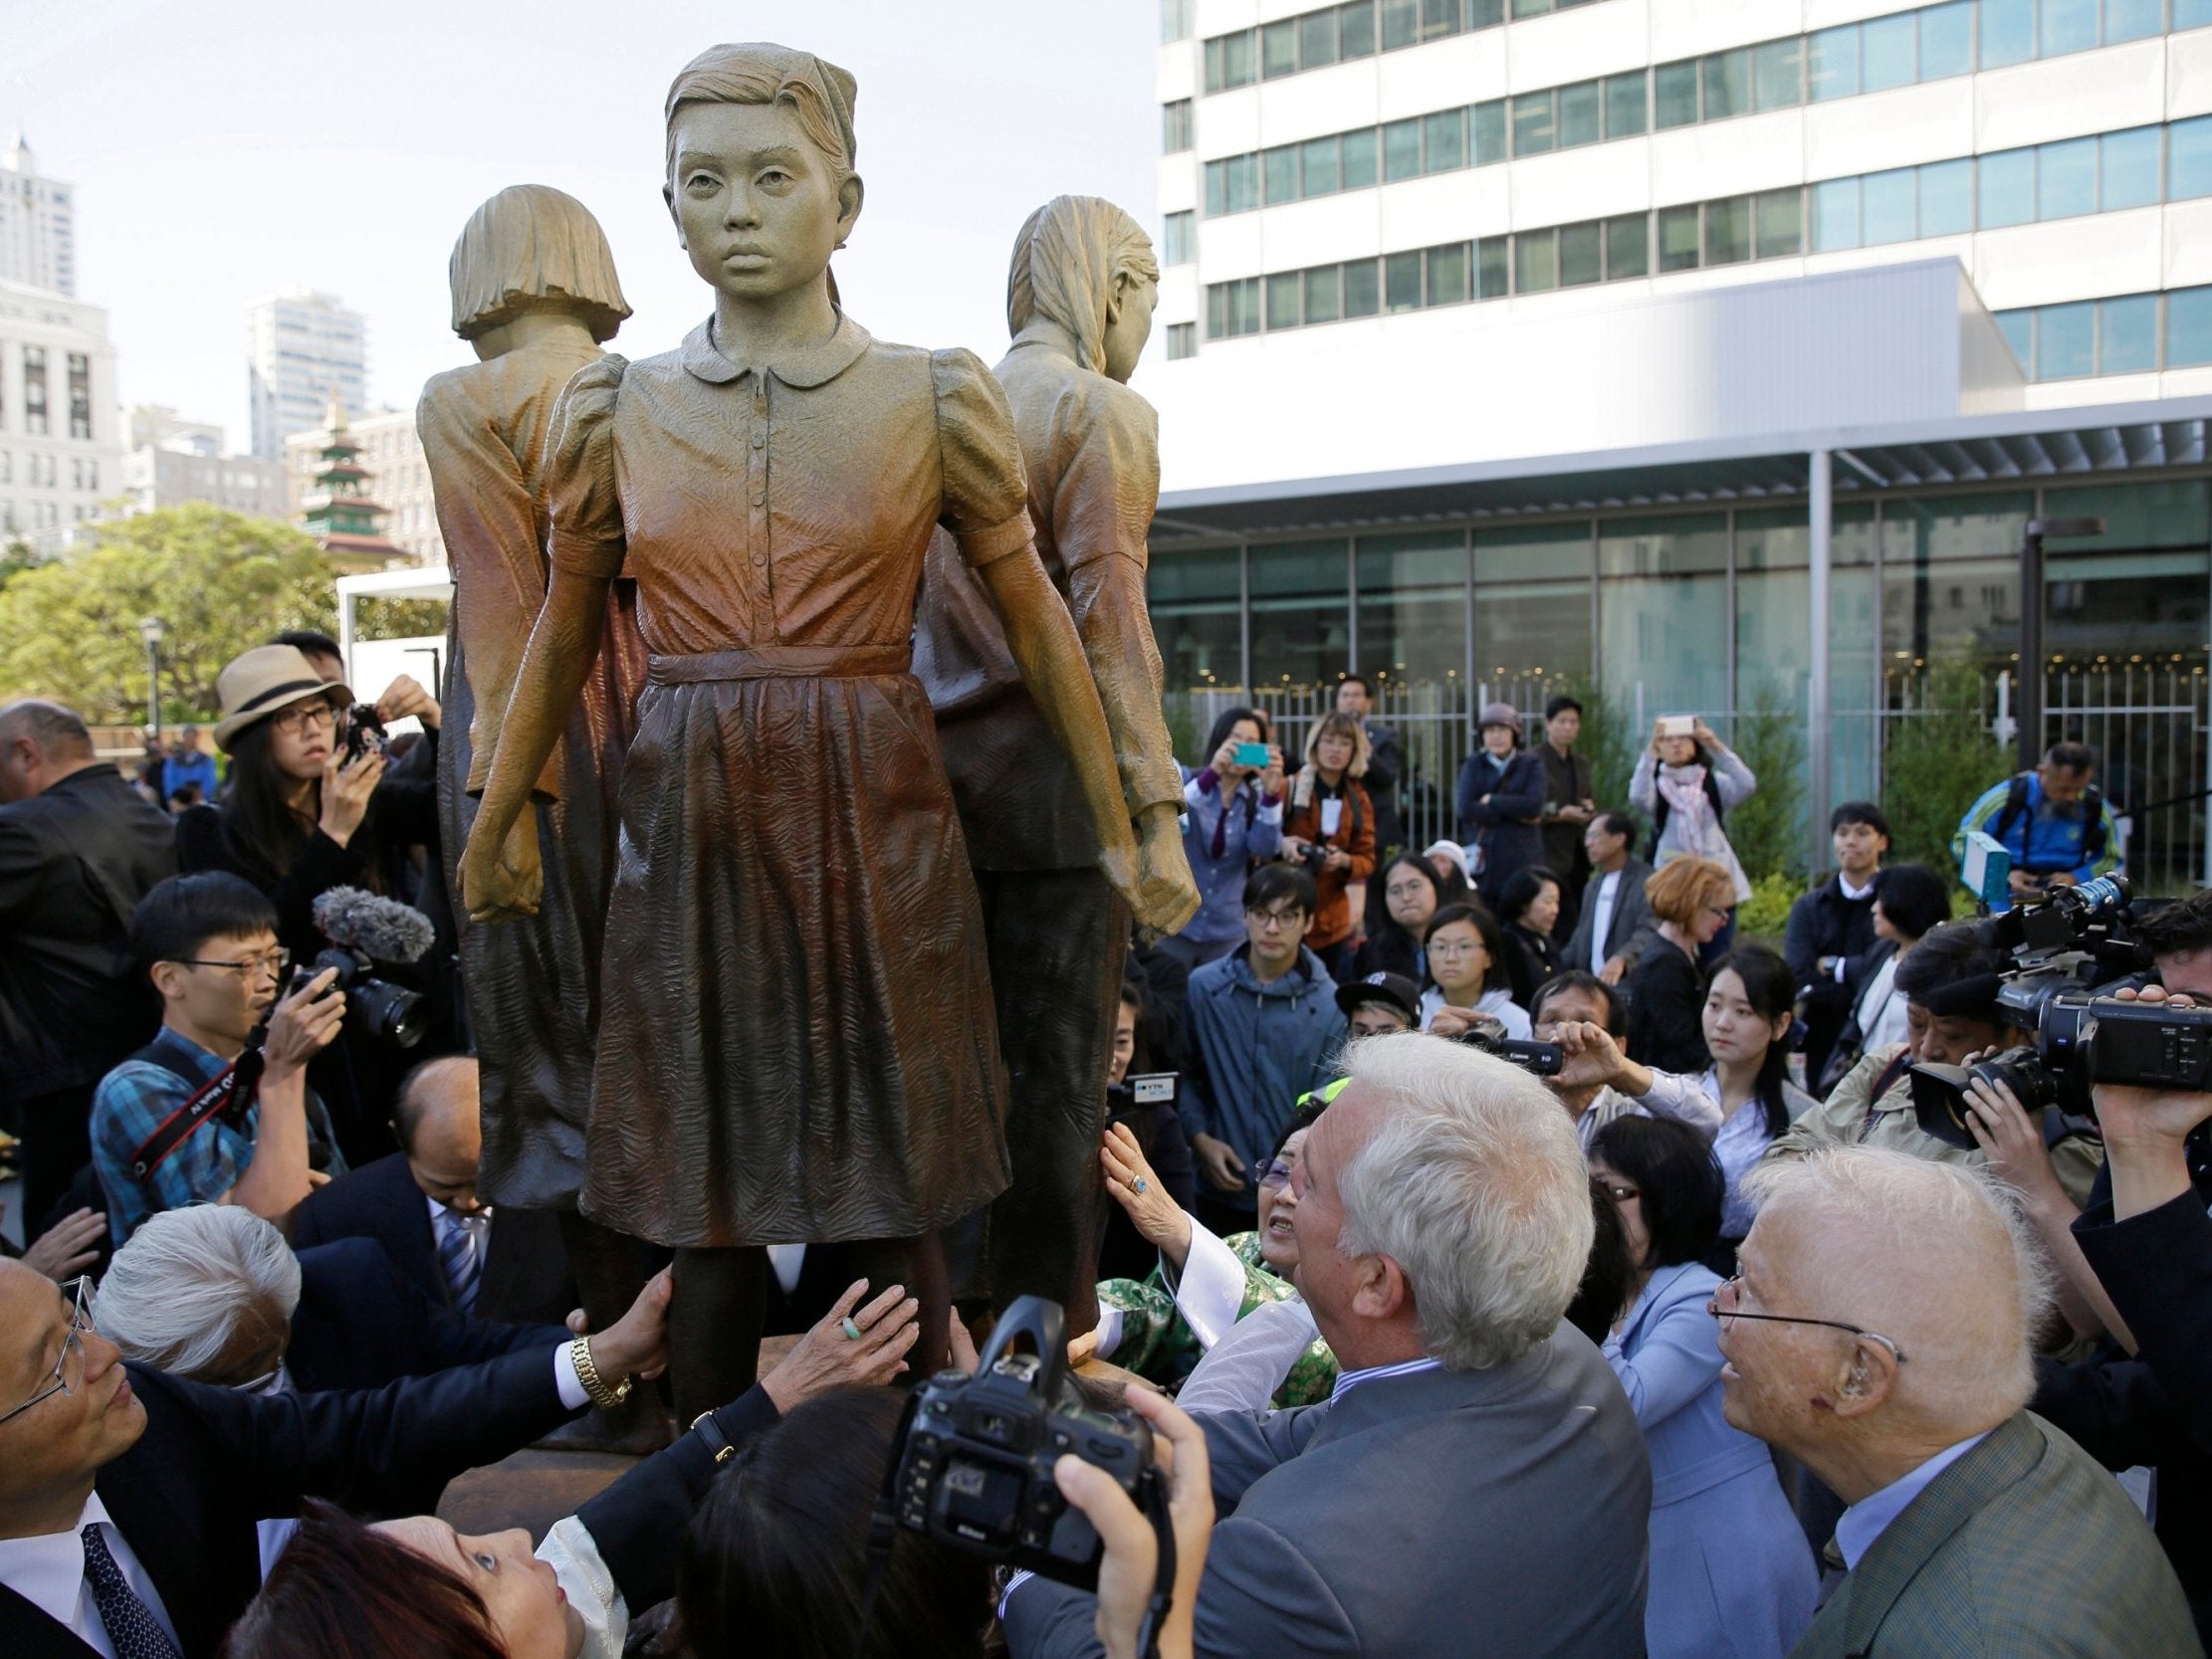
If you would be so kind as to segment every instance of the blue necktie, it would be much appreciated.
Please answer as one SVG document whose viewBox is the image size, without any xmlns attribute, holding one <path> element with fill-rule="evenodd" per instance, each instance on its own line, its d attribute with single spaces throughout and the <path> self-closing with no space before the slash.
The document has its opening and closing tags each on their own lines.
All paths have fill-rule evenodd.
<svg viewBox="0 0 2212 1659">
<path fill-rule="evenodd" d="M 92 1585 L 96 1607 L 118 1659 L 179 1659 L 178 1651 L 145 1604 L 131 1588 L 103 1539 L 99 1523 L 90 1523 L 81 1528 L 87 1578 Z"/>
<path fill-rule="evenodd" d="M 441 1270 L 451 1291 L 453 1306 L 460 1312 L 471 1313 L 478 1292 L 482 1266 L 474 1231 L 455 1211 L 447 1210 L 440 1217 L 441 1234 L 439 1248 Z"/>
</svg>

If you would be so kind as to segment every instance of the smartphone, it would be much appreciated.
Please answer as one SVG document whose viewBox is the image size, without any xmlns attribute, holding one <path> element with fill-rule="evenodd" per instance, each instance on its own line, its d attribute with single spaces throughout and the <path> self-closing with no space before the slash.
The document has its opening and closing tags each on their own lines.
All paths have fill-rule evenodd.
<svg viewBox="0 0 2212 1659">
<path fill-rule="evenodd" d="M 1270 763 L 1269 747 L 1263 743 L 1240 743 L 1235 746 L 1234 762 L 1237 766 L 1263 769 Z"/>
<path fill-rule="evenodd" d="M 1668 716 L 1660 718 L 1659 726 L 1659 734 L 1663 737 L 1690 737 L 1694 735 L 1695 716 Z"/>
</svg>

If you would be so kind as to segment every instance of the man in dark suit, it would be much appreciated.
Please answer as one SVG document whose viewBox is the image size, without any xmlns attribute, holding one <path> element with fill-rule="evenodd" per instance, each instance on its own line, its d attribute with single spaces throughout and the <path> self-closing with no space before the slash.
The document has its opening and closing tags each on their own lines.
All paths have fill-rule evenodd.
<svg viewBox="0 0 2212 1659">
<path fill-rule="evenodd" d="M 1642 1652 L 1651 1476 L 1641 1431 L 1608 1363 L 1561 1317 L 1576 1289 L 1593 1235 L 1587 1173 L 1569 1122 L 1540 1083 L 1506 1064 L 1440 1038 L 1408 1034 L 1357 1044 L 1348 1053 L 1349 1082 L 1309 1134 L 1294 1180 L 1298 1286 L 1343 1369 L 1330 1402 L 1266 1415 L 1202 1413 L 1219 1514 L 1196 1605 L 1196 1651 L 1211 1658 L 1366 1653 L 1402 1659 L 1511 1659 Z M 1097 1653 L 1094 1598 L 1039 1578 L 1011 1587 L 1004 1612 L 1009 1650 L 1020 1659 Z M 1513 1261 L 1510 1277 L 1466 1272 L 1465 1262 Z"/>
<path fill-rule="evenodd" d="M 1792 1659 L 1910 1659 L 1936 1653 L 2096 1656 L 2198 1653 L 2185 1595 L 2149 1528 L 2121 1488 L 2067 1436 L 2024 1409 L 2034 1385 L 2031 1339 L 2043 1312 L 2042 1270 L 2026 1230 L 1980 1171 L 1878 1147 L 1834 1145 L 1761 1170 L 1763 1207 L 1739 1254 L 1740 1274 L 1716 1292 L 1727 1421 L 1787 1451 L 1847 1504 L 1829 1551 L 1842 1573 Z"/>
<path fill-rule="evenodd" d="M 1564 956 L 1567 968 L 1595 973 L 1608 985 L 1618 984 L 1635 965 L 1659 926 L 1649 908 L 1644 888 L 1652 873 L 1652 866 L 1630 855 L 1635 823 L 1624 813 L 1602 813 L 1585 830 L 1582 837 L 1593 871 L 1583 891 L 1578 918 Z"/>
<path fill-rule="evenodd" d="M 403 1082 L 392 1126 L 402 1149 L 332 1181 L 312 1195 L 296 1212 L 292 1237 L 302 1251 L 345 1237 L 374 1238 L 400 1273 L 442 1305 L 485 1318 L 520 1323 L 559 1323 L 578 1302 L 554 1215 L 543 1212 L 493 1209 L 479 1200 L 475 1184 L 481 1145 L 477 1060 L 447 1055 L 418 1066 Z"/>
<path fill-rule="evenodd" d="M 1890 842 L 1889 824 L 1879 805 L 1860 800 L 1837 806 L 1831 818 L 1832 845 L 1838 865 L 1834 875 L 1793 904 L 1787 921 L 1783 953 L 1801 990 L 1808 1033 L 1805 1048 L 1808 1080 L 1820 1078 L 1865 979 L 1855 965 L 1879 946 L 1874 924 L 1875 884 Z"/>
<path fill-rule="evenodd" d="M 415 1490 L 519 1449 L 574 1413 L 586 1397 L 572 1353 L 566 1371 L 538 1349 L 364 1393 L 261 1396 L 192 1384 L 124 1363 L 66 1291 L 16 1263 L 0 1263 L 0 1649 L 15 1659 L 84 1659 L 103 1651 L 133 1659 L 209 1659 L 260 1581 L 256 1521 L 290 1515 L 304 1496 L 324 1496 L 358 1509 L 394 1508 Z M 665 1322 L 649 1348 L 621 1353 L 595 1342 L 593 1366 L 605 1376 L 657 1369 L 665 1360 Z"/>
<path fill-rule="evenodd" d="M 176 872 L 172 822 L 96 755 L 89 731 L 78 716 L 52 703 L 24 700 L 0 710 L 0 1105 L 12 1105 L 24 1143 L 23 1217 L 27 1238 L 35 1238 L 76 1174 L 90 1159 L 89 1120 L 93 1093 L 105 1073 L 142 1044 L 160 1016 L 144 974 L 133 972 L 126 936 L 132 912 L 149 888 Z"/>
</svg>

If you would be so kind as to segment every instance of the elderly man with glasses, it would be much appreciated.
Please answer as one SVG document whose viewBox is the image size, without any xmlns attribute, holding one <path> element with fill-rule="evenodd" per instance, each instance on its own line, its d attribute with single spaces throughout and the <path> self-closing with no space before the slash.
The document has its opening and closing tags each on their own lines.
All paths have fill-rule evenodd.
<svg viewBox="0 0 2212 1659">
<path fill-rule="evenodd" d="M 2048 1306 L 2047 1273 L 2014 1202 L 1979 1172 L 1880 1148 L 1830 1145 L 1756 1172 L 1763 1207 L 1739 1254 L 1740 1272 L 1715 1292 L 1727 1422 L 1794 1456 L 1846 1502 L 1827 1560 L 1841 1574 L 1792 1659 L 2001 1653 L 2009 1656 L 2189 1655 L 2200 1651 L 2179 1584 L 2150 1531 L 2121 1488 L 2066 1436 L 2023 1409 L 2034 1388 L 2031 1336 Z"/>
<path fill-rule="evenodd" d="M 277 943 L 277 910 L 257 889 L 233 874 L 205 873 L 161 881 L 139 904 L 131 922 L 131 948 L 162 1002 L 162 1025 L 151 1042 L 106 1075 L 95 1096 L 92 1117 L 93 1159 L 106 1197 L 112 1239 L 118 1246 L 150 1214 L 199 1202 L 237 1203 L 280 1225 L 319 1182 L 343 1169 L 327 1115 L 306 1084 L 306 1065 L 337 1036 L 345 1005 L 329 969 L 299 988 L 289 988 L 290 961 Z"/>
</svg>

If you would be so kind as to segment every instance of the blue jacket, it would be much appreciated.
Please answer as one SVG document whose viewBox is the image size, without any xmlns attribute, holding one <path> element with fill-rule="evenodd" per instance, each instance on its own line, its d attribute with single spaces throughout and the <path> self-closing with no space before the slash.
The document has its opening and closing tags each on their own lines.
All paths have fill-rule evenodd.
<svg viewBox="0 0 2212 1659">
<path fill-rule="evenodd" d="M 1479 747 L 1463 762 L 1457 781 L 1456 799 L 1461 843 L 1470 847 L 1479 842 L 1484 850 L 1484 866 L 1476 881 L 1478 892 L 1494 900 L 1510 877 L 1524 867 L 1543 862 L 1542 829 L 1537 821 L 1545 802 L 1546 780 L 1541 759 L 1530 750 L 1518 750 L 1502 762 Z"/>
<path fill-rule="evenodd" d="M 2047 801 L 2039 775 L 2032 772 L 2027 775 L 2025 804 L 1999 839 L 2011 855 L 2014 870 L 2041 875 L 2069 872 L 2080 882 L 2107 874 L 2117 865 L 2119 839 L 2108 801 L 2100 803 L 2102 839 L 2097 858 L 2087 858 L 2085 844 L 2090 821 L 2085 801 L 2063 806 Z M 1996 836 L 1996 826 L 2008 802 L 2014 779 L 2008 777 L 1978 796 L 1962 818 L 1952 843 L 1953 858 L 1963 857 L 1966 833 L 1977 830 Z M 2009 901 L 1992 909 L 2009 909 Z"/>
<path fill-rule="evenodd" d="M 1719 1278 L 1697 1262 L 1658 1269 L 1604 1351 L 1629 1397 L 1649 1449 L 1653 1481 L 1646 1632 L 1650 1659 L 1782 1659 L 1812 1620 L 1819 1575 L 1802 1531 L 1795 1527 L 1766 1446 L 1724 1421 L 1717 1325 L 1705 1310 Z"/>
<path fill-rule="evenodd" d="M 200 800 L 210 803 L 216 802 L 219 792 L 216 759 L 202 751 L 194 751 L 186 757 L 170 756 L 164 760 L 162 770 L 163 805 L 188 784 L 197 784 L 200 789 Z"/>
<path fill-rule="evenodd" d="M 1283 805 L 1279 799 L 1271 806 L 1263 804 L 1254 781 L 1241 784 L 1224 812 L 1217 786 L 1209 768 L 1186 777 L 1184 845 L 1201 893 L 1201 908 L 1180 935 L 1204 944 L 1243 938 L 1242 892 L 1253 861 L 1273 858 L 1280 849 Z"/>
<path fill-rule="evenodd" d="M 1247 1166 L 1269 1151 L 1301 1095 L 1331 1080 L 1328 1063 L 1343 1039 L 1347 1023 L 1335 1000 L 1335 984 L 1317 955 L 1302 946 L 1298 966 L 1264 987 L 1250 968 L 1248 944 L 1192 972 L 1185 1009 L 1188 1027 L 1185 1084 L 1176 1106 L 1188 1133 L 1210 1135 L 1228 1143 Z M 1254 1201 L 1248 1186 L 1244 1202 Z"/>
</svg>

